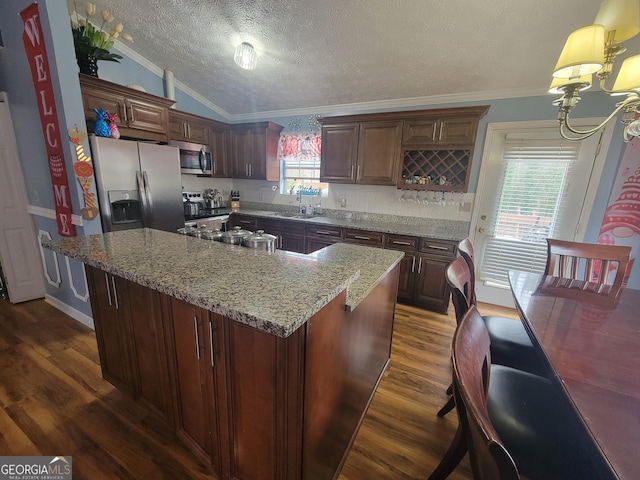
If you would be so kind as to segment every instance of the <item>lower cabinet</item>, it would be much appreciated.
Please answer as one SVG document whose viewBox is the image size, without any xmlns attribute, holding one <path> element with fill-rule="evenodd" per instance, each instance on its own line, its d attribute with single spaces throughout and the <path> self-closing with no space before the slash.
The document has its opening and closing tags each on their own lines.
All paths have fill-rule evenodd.
<svg viewBox="0 0 640 480">
<path fill-rule="evenodd" d="M 442 313 L 447 313 L 450 296 L 450 288 L 445 277 L 445 272 L 448 265 L 455 257 L 457 242 L 388 234 L 384 248 L 404 251 L 405 255 L 400 263 L 400 275 L 398 287 L 398 300 L 402 302 Z"/>
<path fill-rule="evenodd" d="M 142 401 L 171 424 L 171 404 L 168 377 L 167 357 L 165 351 L 165 333 L 163 327 L 163 313 L 161 303 L 162 294 L 96 268 L 86 266 L 87 277 L 98 348 L 103 377 L 119 389 Z"/>
<path fill-rule="evenodd" d="M 346 291 L 342 292 L 287 338 L 278 337 L 95 268 L 86 266 L 103 375 L 119 389 L 161 413 L 183 442 L 212 473 L 215 478 L 257 480 L 329 480 L 336 477 L 389 360 L 398 272 L 393 268 L 353 312 L 345 312 Z"/>
<path fill-rule="evenodd" d="M 216 356 L 219 356 L 222 349 L 216 342 L 221 320 L 208 311 L 172 297 L 167 297 L 171 314 L 168 318 L 172 341 L 168 342 L 168 358 L 172 365 L 174 387 L 177 399 L 175 424 L 178 434 L 197 456 L 217 474 L 221 474 L 222 467 L 220 447 L 221 443 L 218 419 L 218 378 L 217 367 Z"/>
<path fill-rule="evenodd" d="M 256 228 L 263 230 L 267 233 L 276 236 L 276 248 L 287 251 L 301 253 L 305 253 L 305 225 L 299 222 L 291 221 L 287 220 L 271 219 L 259 217 L 256 221 Z"/>
</svg>

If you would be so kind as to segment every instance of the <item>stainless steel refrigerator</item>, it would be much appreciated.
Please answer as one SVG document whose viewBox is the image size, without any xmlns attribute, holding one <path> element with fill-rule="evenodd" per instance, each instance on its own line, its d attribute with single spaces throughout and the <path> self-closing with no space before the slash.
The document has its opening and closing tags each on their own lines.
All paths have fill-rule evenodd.
<svg viewBox="0 0 640 480">
<path fill-rule="evenodd" d="M 179 228 L 184 226 L 184 209 L 182 203 L 182 193 L 179 152 L 178 147 L 92 136 L 90 140 L 103 232 L 115 231 L 145 227 L 174 232 Z"/>
</svg>

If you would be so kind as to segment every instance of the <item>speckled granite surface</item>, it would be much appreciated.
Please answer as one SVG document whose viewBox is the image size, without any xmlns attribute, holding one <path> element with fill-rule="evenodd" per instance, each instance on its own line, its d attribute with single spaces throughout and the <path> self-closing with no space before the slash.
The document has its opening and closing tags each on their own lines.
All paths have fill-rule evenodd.
<svg viewBox="0 0 640 480">
<path fill-rule="evenodd" d="M 287 337 L 347 287 L 347 310 L 354 309 L 383 276 L 397 264 L 403 256 L 402 252 L 345 244 L 336 244 L 310 255 L 279 251 L 271 253 L 152 229 L 138 229 L 83 237 L 76 237 L 41 241 L 44 247 L 143 285 L 229 317 L 237 321 L 281 337 Z"/>
<path fill-rule="evenodd" d="M 248 204 L 244 206 L 236 213 L 263 217 L 282 218 L 308 223 L 327 225 L 396 234 L 447 240 L 460 241 L 468 236 L 469 226 L 467 222 L 432 219 L 375 214 L 367 214 L 360 212 L 349 212 L 347 216 L 351 213 L 351 218 L 340 216 L 318 216 L 302 219 L 279 216 L 281 214 L 291 210 L 290 205 L 287 210 L 276 211 L 259 209 L 263 204 Z M 273 208 L 279 207 L 273 204 Z"/>
</svg>

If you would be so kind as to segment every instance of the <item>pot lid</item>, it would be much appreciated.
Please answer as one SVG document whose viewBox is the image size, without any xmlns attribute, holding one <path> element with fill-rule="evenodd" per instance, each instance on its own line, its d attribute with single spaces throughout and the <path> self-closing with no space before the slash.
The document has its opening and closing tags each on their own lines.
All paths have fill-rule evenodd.
<svg viewBox="0 0 640 480">
<path fill-rule="evenodd" d="M 224 238 L 225 237 L 241 237 L 243 238 L 249 235 L 253 234 L 254 233 L 248 230 L 243 230 L 240 226 L 236 226 L 232 229 L 223 233 Z"/>
<path fill-rule="evenodd" d="M 273 235 L 264 232 L 264 230 L 258 230 L 252 234 L 245 237 L 245 241 L 250 242 L 254 242 L 258 243 L 265 242 L 274 242 L 277 237 Z"/>
</svg>

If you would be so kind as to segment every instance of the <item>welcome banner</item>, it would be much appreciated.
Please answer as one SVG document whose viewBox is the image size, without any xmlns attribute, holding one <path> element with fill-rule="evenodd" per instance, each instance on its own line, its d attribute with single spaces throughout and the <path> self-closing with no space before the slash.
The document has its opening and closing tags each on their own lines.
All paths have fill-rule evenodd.
<svg viewBox="0 0 640 480">
<path fill-rule="evenodd" d="M 20 12 L 24 25 L 23 41 L 31 72 L 40 115 L 41 125 L 45 140 L 48 162 L 54 197 L 58 232 L 62 236 L 72 237 L 76 235 L 74 226 L 72 222 L 72 216 L 69 187 L 67 177 L 64 158 L 64 154 L 53 91 L 46 49 L 42 35 L 42 31 L 37 3 L 33 3 Z"/>
</svg>

